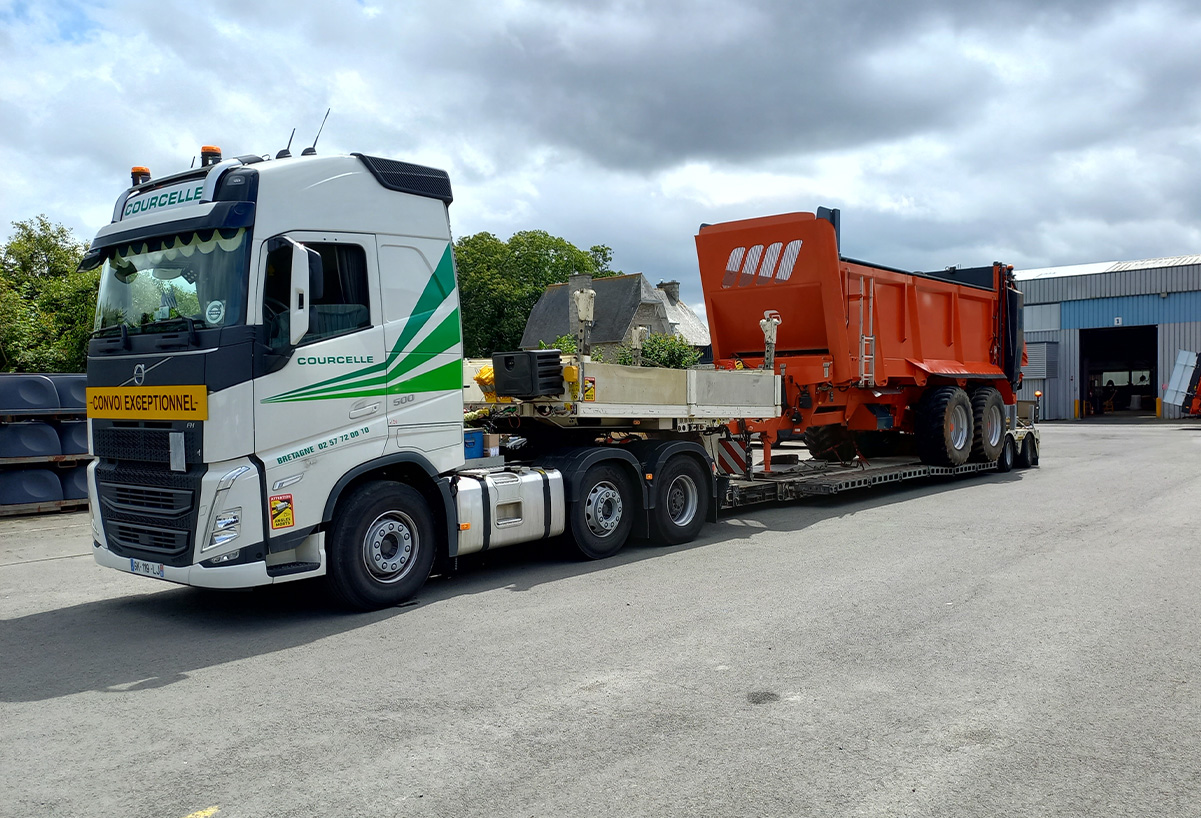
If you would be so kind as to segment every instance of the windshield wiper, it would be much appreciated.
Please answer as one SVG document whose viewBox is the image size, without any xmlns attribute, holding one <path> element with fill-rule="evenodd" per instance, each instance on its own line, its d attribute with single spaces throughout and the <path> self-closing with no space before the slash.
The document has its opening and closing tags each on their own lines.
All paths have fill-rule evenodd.
<svg viewBox="0 0 1201 818">
<path fill-rule="evenodd" d="M 188 331 L 189 343 L 194 346 L 198 346 L 198 339 L 195 319 L 185 315 L 179 315 L 172 317 L 150 322 L 141 325 L 140 329 L 144 333 L 151 328 L 157 327 L 161 328 L 174 322 L 185 322 Z"/>
</svg>

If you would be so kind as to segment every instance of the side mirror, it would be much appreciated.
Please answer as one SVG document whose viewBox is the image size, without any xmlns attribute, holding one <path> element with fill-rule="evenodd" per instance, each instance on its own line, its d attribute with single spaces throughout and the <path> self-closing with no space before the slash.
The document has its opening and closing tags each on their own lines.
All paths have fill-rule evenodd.
<svg viewBox="0 0 1201 818">
<path fill-rule="evenodd" d="M 313 299 L 320 298 L 322 294 L 323 274 L 322 263 L 319 254 L 293 241 L 289 240 L 292 247 L 290 313 L 290 340 L 293 345 L 298 344 L 308 331 L 310 326 L 310 312 Z"/>
</svg>

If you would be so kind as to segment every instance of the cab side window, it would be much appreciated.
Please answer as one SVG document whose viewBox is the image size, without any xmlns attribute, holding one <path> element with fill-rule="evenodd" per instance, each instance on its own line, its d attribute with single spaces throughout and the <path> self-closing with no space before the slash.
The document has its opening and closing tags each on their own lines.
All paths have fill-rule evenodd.
<svg viewBox="0 0 1201 818">
<path fill-rule="evenodd" d="M 370 326 L 367 265 L 365 250 L 358 244 L 306 244 L 321 256 L 324 277 L 321 297 L 313 299 L 309 331 L 302 342 L 326 338 L 351 332 Z"/>
<path fill-rule="evenodd" d="M 370 306 L 366 254 L 360 245 L 337 243 L 306 243 L 306 247 L 318 253 L 322 259 L 323 280 L 321 297 L 312 299 L 310 306 L 310 328 L 300 343 L 304 344 L 352 332 L 370 326 Z M 291 292 L 291 249 L 285 245 L 268 253 L 264 291 L 264 322 L 267 327 L 268 343 L 273 349 L 282 350 L 289 344 L 289 307 Z"/>
</svg>

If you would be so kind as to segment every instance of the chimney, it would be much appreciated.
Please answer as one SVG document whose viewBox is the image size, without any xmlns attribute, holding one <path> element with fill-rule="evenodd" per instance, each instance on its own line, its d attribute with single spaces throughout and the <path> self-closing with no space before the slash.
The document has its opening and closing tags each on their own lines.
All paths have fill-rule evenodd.
<svg viewBox="0 0 1201 818">
<path fill-rule="evenodd" d="M 680 299 L 679 296 L 680 283 L 676 280 L 661 282 L 656 287 L 663 291 L 668 297 L 672 304 L 678 303 Z"/>
<path fill-rule="evenodd" d="M 568 334 L 573 338 L 578 338 L 580 323 L 574 293 L 578 291 L 592 288 L 592 275 L 586 274 L 573 274 L 569 276 L 566 286 L 567 290 Z"/>
</svg>

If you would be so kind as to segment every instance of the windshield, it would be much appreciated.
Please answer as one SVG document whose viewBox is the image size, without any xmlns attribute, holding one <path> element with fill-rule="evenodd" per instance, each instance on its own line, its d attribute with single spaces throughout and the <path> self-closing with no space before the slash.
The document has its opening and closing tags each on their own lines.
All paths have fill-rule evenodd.
<svg viewBox="0 0 1201 818">
<path fill-rule="evenodd" d="M 165 332 L 178 329 L 185 318 L 194 320 L 200 328 L 211 328 L 245 323 L 250 236 L 246 228 L 205 230 L 131 242 L 114 246 L 104 253 L 94 330 L 119 330 L 121 326 L 140 332 Z"/>
</svg>

